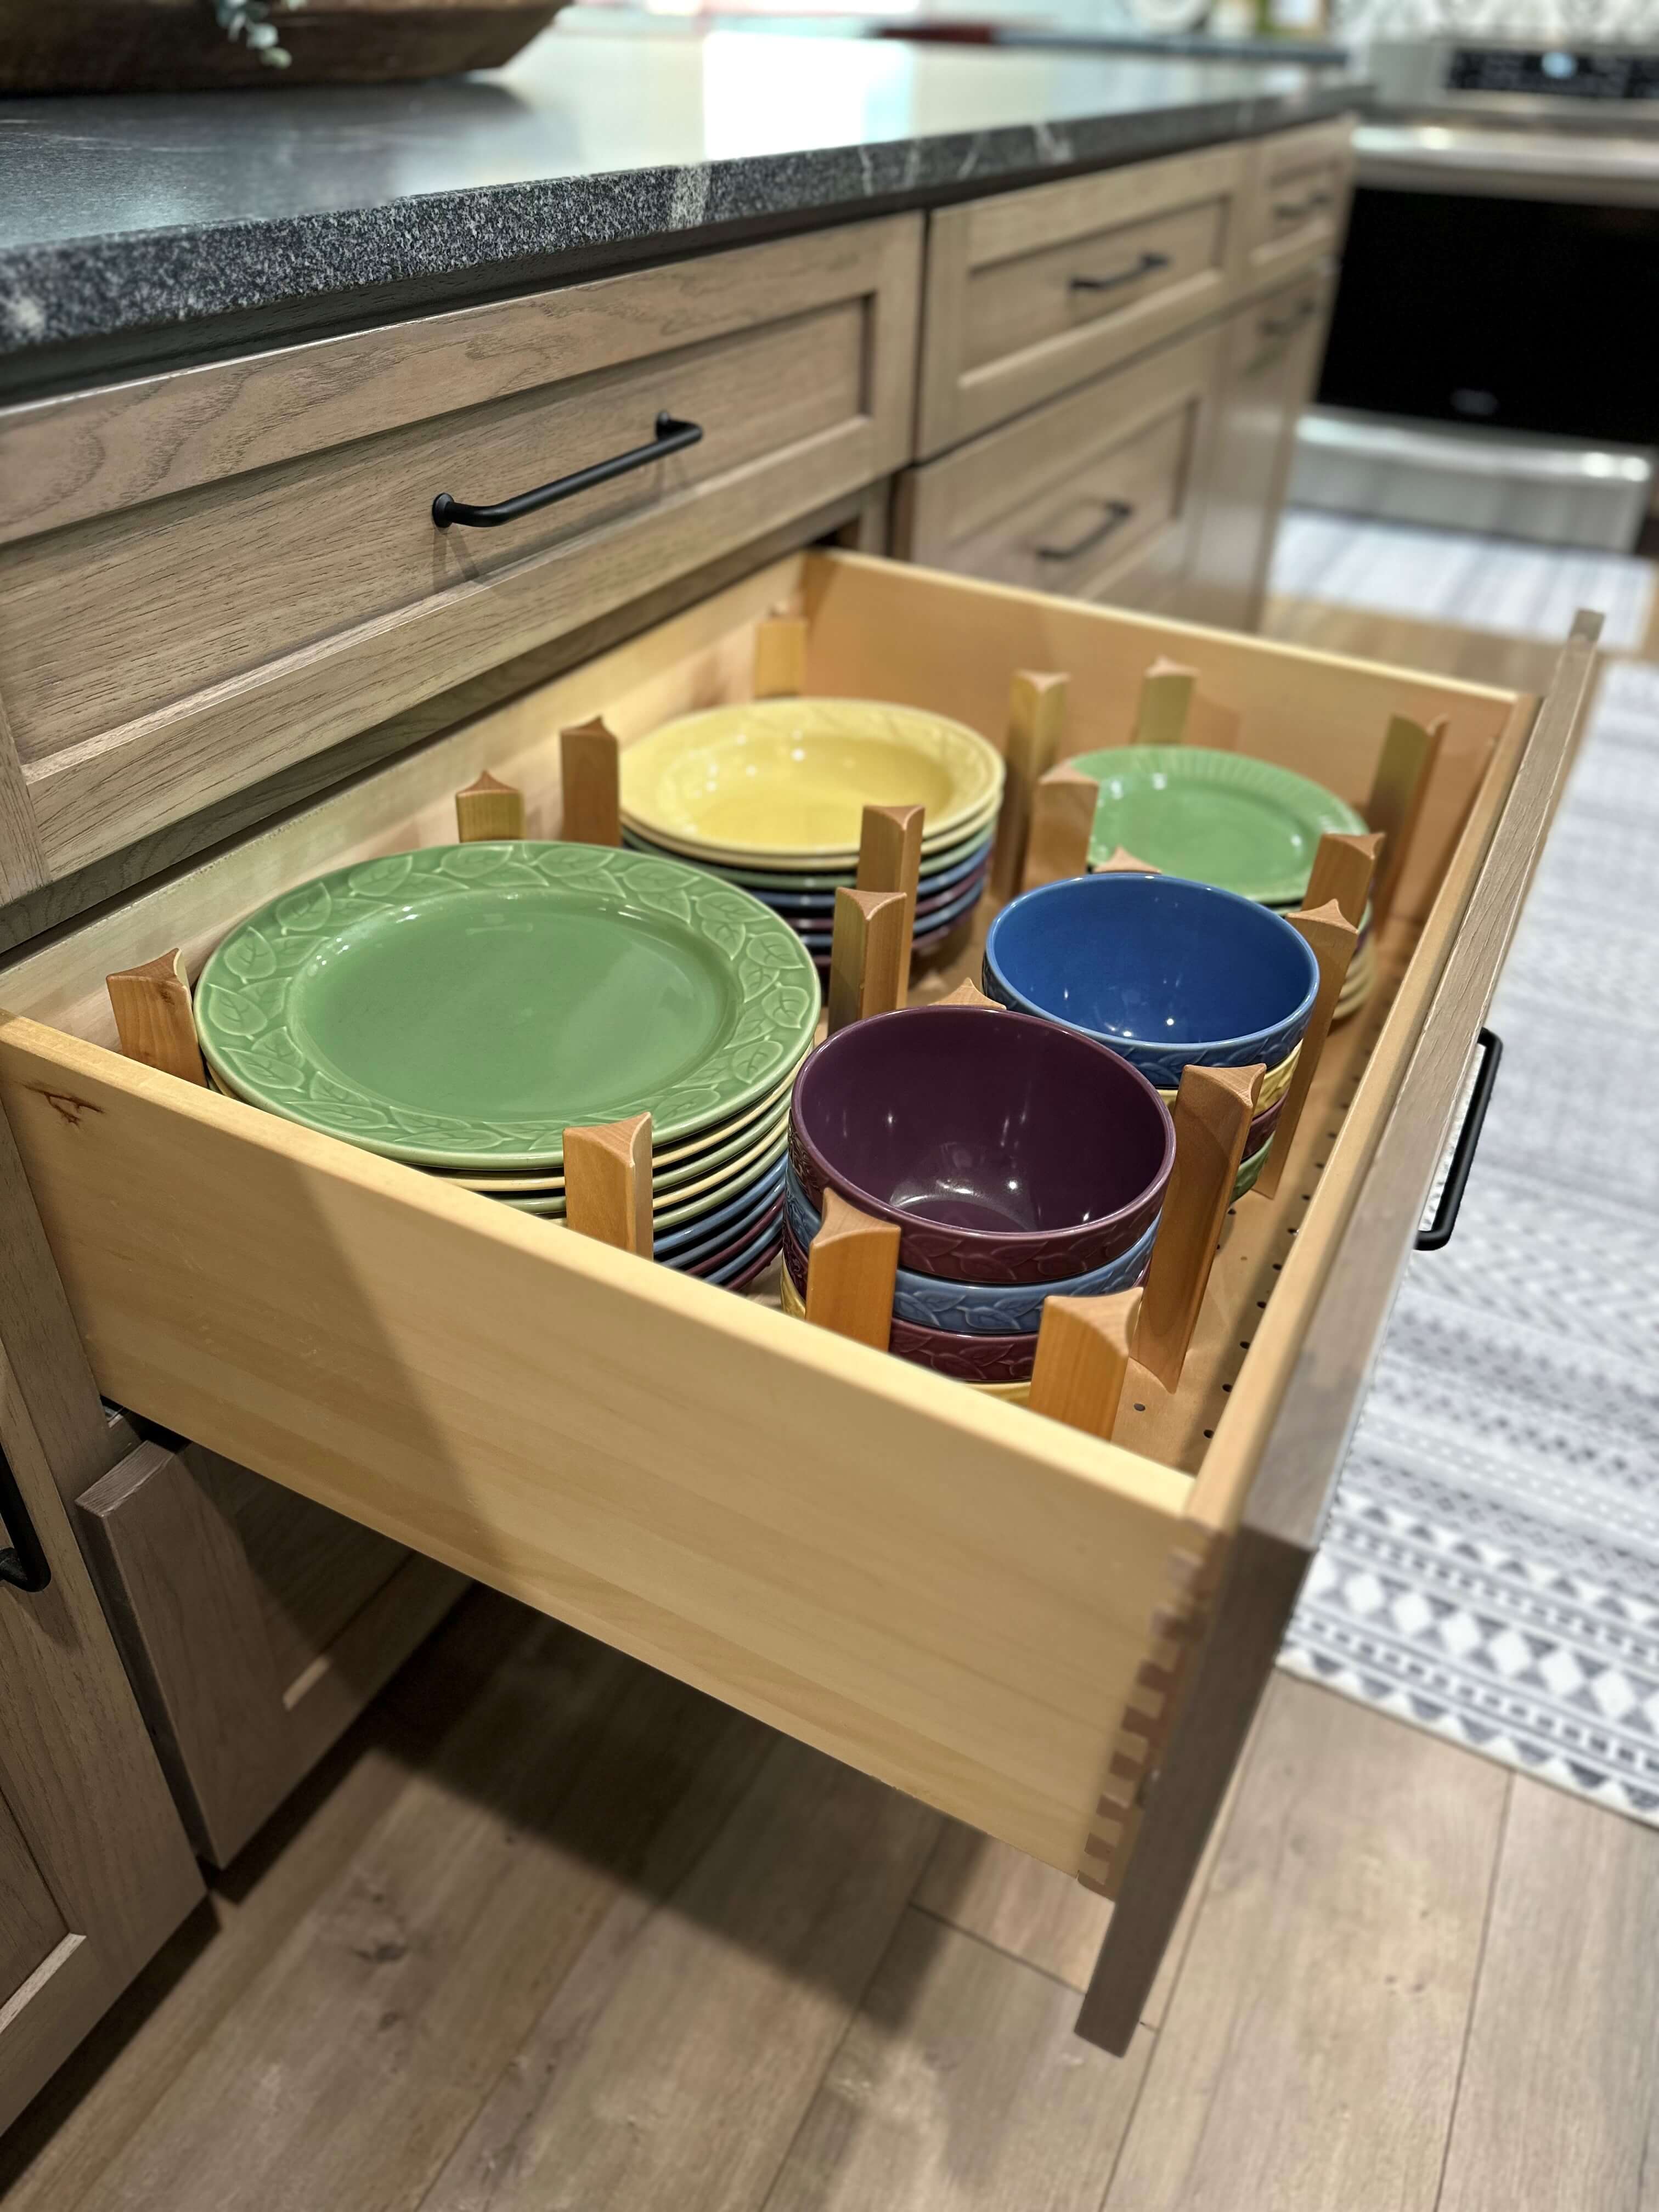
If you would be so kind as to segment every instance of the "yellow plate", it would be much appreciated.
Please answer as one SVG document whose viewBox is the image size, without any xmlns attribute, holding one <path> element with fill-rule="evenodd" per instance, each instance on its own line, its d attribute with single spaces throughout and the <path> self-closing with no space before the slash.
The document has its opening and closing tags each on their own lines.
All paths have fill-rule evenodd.
<svg viewBox="0 0 1659 2212">
<path fill-rule="evenodd" d="M 1000 1397 L 1010 1402 L 1021 1403 L 1028 1402 L 1031 1386 L 1029 1379 L 1009 1382 L 965 1382 L 964 1386 L 985 1395 Z M 779 1288 L 781 1310 L 793 1317 L 805 1319 L 805 1304 L 795 1288 L 786 1263 L 780 1267 Z"/>
<path fill-rule="evenodd" d="M 775 699 L 716 708 L 672 721 L 623 751 L 621 765 L 621 811 L 627 825 L 655 840 L 736 863 L 779 859 L 839 863 L 857 856 L 864 805 L 922 804 L 926 808 L 925 845 L 940 842 L 994 811 L 1002 788 L 1003 761 L 995 748 L 966 726 L 921 710 L 857 700 Z"/>
</svg>

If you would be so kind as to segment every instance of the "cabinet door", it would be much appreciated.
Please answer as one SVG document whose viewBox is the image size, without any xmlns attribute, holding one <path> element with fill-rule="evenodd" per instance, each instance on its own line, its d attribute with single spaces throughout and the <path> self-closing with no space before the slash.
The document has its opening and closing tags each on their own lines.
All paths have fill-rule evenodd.
<svg viewBox="0 0 1659 2212">
<path fill-rule="evenodd" d="M 62 1501 L 3 1346 L 0 1346 L 0 2129 L 8 2124 L 203 1894 L 200 1876 L 73 1537 Z"/>
<path fill-rule="evenodd" d="M 1334 278 L 1322 266 L 1237 312 L 1225 325 L 1225 349 L 1202 514 L 1179 609 L 1185 619 L 1252 630 L 1259 625 L 1273 544 L 1292 454 L 1297 419 L 1311 391 L 1322 352 Z"/>
</svg>

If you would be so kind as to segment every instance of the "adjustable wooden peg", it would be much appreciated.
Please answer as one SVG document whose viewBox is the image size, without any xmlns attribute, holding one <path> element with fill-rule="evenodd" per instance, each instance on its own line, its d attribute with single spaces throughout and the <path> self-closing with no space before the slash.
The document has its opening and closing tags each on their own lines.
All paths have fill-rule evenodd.
<svg viewBox="0 0 1659 2212">
<path fill-rule="evenodd" d="M 901 1234 L 898 1224 L 879 1221 L 864 1213 L 834 1191 L 825 1190 L 821 1227 L 809 1250 L 805 1311 L 806 1320 L 882 1351 L 888 1346 Z"/>
<path fill-rule="evenodd" d="M 896 1010 L 903 1002 L 908 957 L 905 896 L 900 891 L 867 892 L 842 887 L 836 890 L 827 1006 L 827 1033 L 832 1035 L 853 1021 Z"/>
<path fill-rule="evenodd" d="M 1383 838 L 1379 831 L 1360 836 L 1327 831 L 1319 841 L 1303 905 L 1304 910 L 1313 911 L 1334 899 L 1346 920 L 1358 927 L 1362 921 Z"/>
<path fill-rule="evenodd" d="M 455 798 L 458 839 L 461 842 L 522 839 L 526 833 L 526 810 L 523 792 L 498 780 L 486 769 L 474 783 L 458 792 Z"/>
<path fill-rule="evenodd" d="M 1104 1297 L 1048 1297 L 1044 1303 L 1029 1402 L 1030 1409 L 1109 1440 L 1113 1431 L 1130 1359 L 1141 1291 L 1137 1288 Z"/>
<path fill-rule="evenodd" d="M 1101 865 L 1096 872 L 1122 872 L 1155 874 L 1160 872 L 1152 864 L 1143 861 L 1120 845 Z"/>
<path fill-rule="evenodd" d="M 1265 1066 L 1229 1070 L 1190 1064 L 1183 1072 L 1173 1113 L 1176 1152 L 1144 1289 L 1133 1347 L 1134 1358 L 1170 1393 L 1177 1389 L 1236 1182 Z"/>
<path fill-rule="evenodd" d="M 567 1226 L 580 1234 L 648 1259 L 653 1253 L 653 1229 L 651 1116 L 647 1114 L 610 1124 L 567 1128 L 562 1134 Z"/>
<path fill-rule="evenodd" d="M 799 696 L 805 693 L 808 623 L 805 617 L 779 612 L 763 619 L 757 625 L 754 660 L 753 692 L 757 700 L 781 696 Z"/>
<path fill-rule="evenodd" d="M 1317 994 L 1274 1132 L 1273 1145 L 1255 1188 L 1263 1197 L 1272 1197 L 1278 1190 L 1348 969 L 1358 933 L 1334 899 L 1316 911 L 1295 911 L 1285 917 L 1311 946 L 1318 963 L 1320 977 Z"/>
<path fill-rule="evenodd" d="M 582 724 L 566 726 L 561 732 L 562 810 L 562 836 L 564 841 L 615 848 L 622 843 L 619 810 L 619 744 L 600 716 Z"/>
<path fill-rule="evenodd" d="M 106 976 L 106 986 L 124 1055 L 204 1088 L 208 1080 L 198 1040 L 190 989 L 180 948 L 174 948 L 144 964 Z"/>
<path fill-rule="evenodd" d="M 865 892 L 902 892 L 906 900 L 904 938 L 907 975 L 909 948 L 914 934 L 925 810 L 921 805 L 897 806 L 867 805 L 863 809 L 856 887 Z"/>
<path fill-rule="evenodd" d="M 948 994 L 932 1003 L 939 1006 L 964 1006 L 997 1012 L 1004 1011 L 999 1001 L 988 996 L 969 980 L 964 980 Z"/>
<path fill-rule="evenodd" d="M 1066 674 L 1021 672 L 1012 678 L 1007 738 L 1005 749 L 1005 786 L 992 862 L 992 885 L 1000 898 L 1012 896 L 1021 884 L 1036 783 L 1057 762 L 1064 731 L 1069 682 Z"/>
<path fill-rule="evenodd" d="M 1449 726 L 1443 718 L 1426 727 L 1403 715 L 1394 715 L 1389 720 L 1370 797 L 1363 811 L 1370 829 L 1384 836 L 1380 873 L 1372 894 L 1374 926 L 1379 935 L 1391 912 L 1434 769 Z"/>
<path fill-rule="evenodd" d="M 1185 740 L 1188 719 L 1198 681 L 1194 669 L 1159 657 L 1150 665 L 1143 677 L 1136 713 L 1134 742 L 1140 744 L 1179 745 Z"/>
<path fill-rule="evenodd" d="M 1034 793 L 1022 889 L 1028 890 L 1085 872 L 1099 792 L 1097 780 L 1062 762 L 1040 778 Z"/>
</svg>

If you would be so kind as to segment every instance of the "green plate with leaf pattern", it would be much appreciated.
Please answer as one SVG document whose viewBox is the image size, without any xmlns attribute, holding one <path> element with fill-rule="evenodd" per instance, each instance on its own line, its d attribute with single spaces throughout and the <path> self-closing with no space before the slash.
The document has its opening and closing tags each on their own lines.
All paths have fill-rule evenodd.
<svg viewBox="0 0 1659 2212">
<path fill-rule="evenodd" d="M 1367 826 L 1354 807 L 1311 780 L 1254 757 L 1193 746 L 1130 746 L 1078 755 L 1066 764 L 1098 780 L 1101 787 L 1091 840 L 1090 866 L 1099 866 L 1120 847 L 1164 873 L 1208 883 L 1268 905 L 1295 905 L 1304 894 L 1319 839 L 1326 831 L 1362 835 Z"/>
<path fill-rule="evenodd" d="M 340 869 L 283 894 L 241 922 L 209 957 L 195 999 L 202 1051 L 218 1081 L 246 1101 L 382 1155 L 422 1165 L 464 1168 L 556 1165 L 562 1161 L 563 1128 L 652 1113 L 653 1144 L 710 1127 L 765 1096 L 807 1048 L 820 1006 L 817 972 L 795 931 L 757 898 L 688 866 L 634 852 L 574 844 L 517 842 L 423 848 Z"/>
</svg>

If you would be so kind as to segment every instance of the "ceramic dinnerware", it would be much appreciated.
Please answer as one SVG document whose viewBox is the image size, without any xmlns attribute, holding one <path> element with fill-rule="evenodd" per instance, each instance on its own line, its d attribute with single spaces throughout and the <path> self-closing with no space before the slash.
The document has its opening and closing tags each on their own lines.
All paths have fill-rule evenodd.
<svg viewBox="0 0 1659 2212">
<path fill-rule="evenodd" d="M 896 1312 L 890 1324 L 888 1350 L 896 1357 L 959 1381 L 986 1382 L 1029 1382 L 1034 1367 L 1037 1334 L 973 1335 L 941 1331 L 902 1320 Z M 784 1267 L 804 1301 L 807 1260 L 786 1224 L 782 1240 Z"/>
<path fill-rule="evenodd" d="M 938 1006 L 902 1011 L 850 1024 L 811 1054 L 794 1087 L 789 1152 L 807 1200 L 820 1213 L 826 1186 L 901 1230 L 900 1264 L 917 1273 L 965 1282 L 1015 1285 L 1082 1275 L 1105 1265 L 1135 1244 L 1158 1213 L 1174 1157 L 1169 1111 L 1142 1077 L 1108 1048 L 1050 1023 L 969 1007 Z"/>
<path fill-rule="evenodd" d="M 1301 1041 L 1318 989 L 1318 963 L 1307 943 L 1281 915 L 1236 894 L 1179 877 L 1112 873 L 1064 879 L 1024 894 L 999 913 L 988 933 L 983 970 L 985 991 L 1015 1010 L 1041 1016 L 1115 1048 L 1159 1089 L 1178 1089 L 1182 1072 L 1191 1063 L 1224 1067 L 1278 1063 Z"/>
<path fill-rule="evenodd" d="M 1012 1403 L 1027 1403 L 1030 1394 L 1030 1384 L 1028 1379 L 1012 1382 L 968 1382 L 965 1386 L 985 1396 L 995 1397 Z M 796 1287 L 786 1264 L 779 1272 L 780 1307 L 786 1315 L 804 1322 L 805 1316 L 804 1295 Z"/>
</svg>

